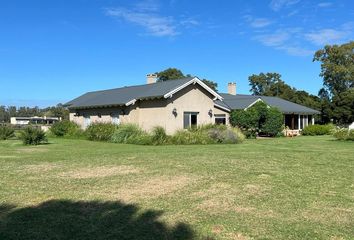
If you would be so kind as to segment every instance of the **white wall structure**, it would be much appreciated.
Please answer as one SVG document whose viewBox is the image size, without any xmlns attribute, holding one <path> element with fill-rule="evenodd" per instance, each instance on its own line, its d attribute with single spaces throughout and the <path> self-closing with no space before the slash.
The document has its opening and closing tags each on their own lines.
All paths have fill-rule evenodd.
<svg viewBox="0 0 354 240">
<path fill-rule="evenodd" d="M 349 130 L 354 130 L 354 122 L 350 125 L 349 126 Z"/>
</svg>

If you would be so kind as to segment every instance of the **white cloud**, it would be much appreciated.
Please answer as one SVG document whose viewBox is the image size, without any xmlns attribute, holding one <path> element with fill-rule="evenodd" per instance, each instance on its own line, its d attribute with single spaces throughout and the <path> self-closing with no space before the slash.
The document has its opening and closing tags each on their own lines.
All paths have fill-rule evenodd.
<svg viewBox="0 0 354 240">
<path fill-rule="evenodd" d="M 254 37 L 254 39 L 260 42 L 264 45 L 267 46 L 272 46 L 272 47 L 284 45 L 283 44 L 290 38 L 290 34 L 284 31 L 280 30 L 275 33 L 258 35 L 259 36 Z"/>
<path fill-rule="evenodd" d="M 177 30 L 172 17 L 167 17 L 161 16 L 156 13 L 147 12 L 143 12 L 125 9 L 126 8 L 112 8 L 110 9 L 106 9 L 106 14 L 109 16 L 116 17 L 143 27 L 152 35 L 157 36 L 174 36 L 180 34 Z"/>
<path fill-rule="evenodd" d="M 316 6 L 323 8 L 332 6 L 332 3 L 330 2 L 322 2 L 320 3 Z"/>
<path fill-rule="evenodd" d="M 302 30 L 298 28 L 294 28 L 292 29 L 279 29 L 274 33 L 265 34 L 259 35 L 253 38 L 255 40 L 266 46 L 271 47 L 275 49 L 285 51 L 287 54 L 295 56 L 308 56 L 313 54 L 313 51 L 303 47 L 299 46 L 299 43 L 294 40 L 298 37 L 298 33 Z"/>
<path fill-rule="evenodd" d="M 339 44 L 349 40 L 353 38 L 353 24 L 351 23 L 347 23 L 342 25 L 339 29 L 326 28 L 315 31 L 310 32 L 305 34 L 305 39 L 316 45 L 322 46 L 328 44 Z"/>
<path fill-rule="evenodd" d="M 251 15 L 249 15 L 247 14 L 242 17 L 251 27 L 256 28 L 262 28 L 267 26 L 273 23 L 274 22 L 266 18 L 255 18 Z"/>
<path fill-rule="evenodd" d="M 274 11 L 278 11 L 285 7 L 288 7 L 295 4 L 299 2 L 301 0 L 272 0 L 269 5 L 272 10 Z"/>
<path fill-rule="evenodd" d="M 266 27 L 267 26 L 271 24 L 273 22 L 265 18 L 257 18 L 250 21 L 250 23 L 251 27 L 258 28 Z"/>
</svg>

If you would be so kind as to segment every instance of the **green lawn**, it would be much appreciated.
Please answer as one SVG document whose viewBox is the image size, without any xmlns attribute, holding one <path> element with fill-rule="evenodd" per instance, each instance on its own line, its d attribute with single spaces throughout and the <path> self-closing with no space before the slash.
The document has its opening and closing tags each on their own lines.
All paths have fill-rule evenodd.
<svg viewBox="0 0 354 240">
<path fill-rule="evenodd" d="M 23 146 L 19 141 L 0 141 L 0 239 L 274 239 L 354 239 L 354 143 L 336 141 L 328 136 L 250 140 L 238 145 L 168 146 L 145 146 L 125 145 L 65 139 L 49 139 L 50 144 L 35 146 Z"/>
</svg>

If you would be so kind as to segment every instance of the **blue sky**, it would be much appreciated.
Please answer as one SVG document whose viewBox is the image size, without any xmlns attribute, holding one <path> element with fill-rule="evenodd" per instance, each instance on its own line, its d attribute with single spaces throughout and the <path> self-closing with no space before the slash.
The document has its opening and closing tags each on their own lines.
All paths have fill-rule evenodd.
<svg viewBox="0 0 354 240">
<path fill-rule="evenodd" d="M 248 76 L 262 72 L 278 72 L 287 83 L 316 95 L 323 82 L 319 75 L 321 65 L 312 62 L 313 52 L 327 44 L 340 44 L 354 39 L 354 2 L 350 0 L 330 0 L 316 1 L 294 0 L 252 0 L 244 1 L 226 0 L 222 1 L 158 0 L 118 1 L 112 0 L 63 0 L 59 1 L 37 0 L 2 0 L 0 6 L 0 105 L 12 105 L 45 106 L 68 101 L 84 92 L 145 83 L 145 74 L 162 70 L 168 67 L 176 67 L 190 74 L 216 81 L 221 92 L 226 91 L 227 82 L 236 81 L 238 93 L 249 93 Z"/>
</svg>

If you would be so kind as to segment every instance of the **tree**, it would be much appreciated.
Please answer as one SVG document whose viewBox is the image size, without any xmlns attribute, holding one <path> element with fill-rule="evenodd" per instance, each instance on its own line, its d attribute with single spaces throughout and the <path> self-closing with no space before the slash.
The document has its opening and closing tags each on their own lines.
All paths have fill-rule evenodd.
<svg viewBox="0 0 354 240">
<path fill-rule="evenodd" d="M 239 127 L 244 133 L 248 137 L 254 137 L 259 134 L 270 136 L 275 136 L 279 134 L 282 130 L 283 122 L 283 115 L 277 108 L 269 107 L 263 102 L 261 101 L 255 104 L 251 107 L 245 110 L 232 110 L 230 117 L 230 123 L 234 126 Z"/>
<path fill-rule="evenodd" d="M 192 75 L 190 74 L 186 74 L 186 75 L 180 70 L 176 68 L 168 68 L 164 70 L 156 73 L 158 77 L 158 81 L 163 81 L 174 80 L 188 77 L 192 77 Z M 217 83 L 213 81 L 205 79 L 200 80 L 215 91 L 217 90 Z"/>
<path fill-rule="evenodd" d="M 335 122 L 341 124 L 345 124 L 354 122 L 354 88 L 351 88 L 351 89 L 335 95 L 334 96 L 332 100 L 333 106 L 332 115 Z"/>
<path fill-rule="evenodd" d="M 176 68 L 168 68 L 160 72 L 158 72 L 156 73 L 158 78 L 158 81 L 162 81 L 173 80 L 187 77 L 182 73 L 182 71 Z"/>
<path fill-rule="evenodd" d="M 269 73 L 263 74 L 265 73 L 261 73 L 258 75 L 254 74 L 249 77 L 249 83 L 251 87 L 251 91 L 253 95 L 274 95 L 273 92 L 274 90 L 278 91 L 280 82 L 282 82 L 281 77 L 281 75 L 277 73 Z"/>
<path fill-rule="evenodd" d="M 321 62 L 321 71 L 320 76 L 323 77 L 323 84 L 325 88 L 329 93 L 331 97 L 337 94 L 339 94 L 345 91 L 349 88 L 354 88 L 354 41 L 350 42 L 342 45 L 326 45 L 324 48 L 317 51 L 314 56 L 313 61 L 317 61 Z"/>
<path fill-rule="evenodd" d="M 215 91 L 217 91 L 217 86 L 219 85 L 215 82 L 210 80 L 204 79 L 200 80 L 207 85 L 209 87 Z"/>
<path fill-rule="evenodd" d="M 299 104 L 315 109 L 319 110 L 321 106 L 321 102 L 319 97 L 310 94 L 305 91 L 299 91 L 295 88 L 292 87 L 287 84 L 281 79 L 281 75 L 277 73 L 261 73 L 257 75 L 255 73 L 249 77 L 249 83 L 251 87 L 250 91 L 253 95 L 274 96 Z"/>
</svg>

